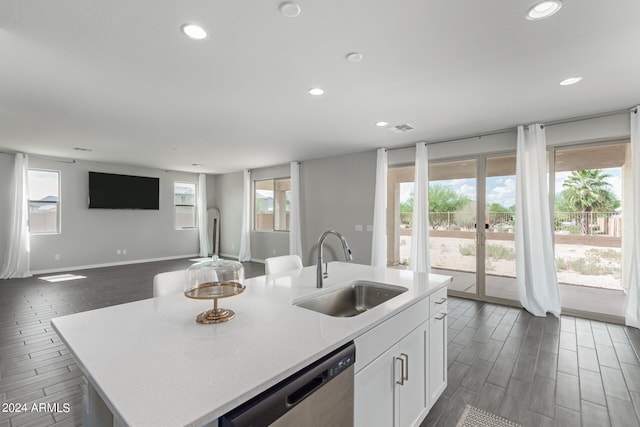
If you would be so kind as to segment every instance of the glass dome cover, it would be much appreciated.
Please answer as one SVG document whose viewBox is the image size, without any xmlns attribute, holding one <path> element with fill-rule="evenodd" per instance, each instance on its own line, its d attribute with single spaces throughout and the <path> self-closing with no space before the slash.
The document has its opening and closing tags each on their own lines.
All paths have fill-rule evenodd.
<svg viewBox="0 0 640 427">
<path fill-rule="evenodd" d="M 229 260 L 222 260 L 215 255 L 209 260 L 197 263 L 189 267 L 186 271 L 186 278 L 184 292 L 186 297 L 194 299 L 214 299 L 214 309 L 198 314 L 196 321 L 200 323 L 216 323 L 225 322 L 232 319 L 235 314 L 233 311 L 216 307 L 218 298 L 223 298 L 237 295 L 243 292 L 245 288 L 244 283 L 244 268 L 241 263 Z"/>
</svg>

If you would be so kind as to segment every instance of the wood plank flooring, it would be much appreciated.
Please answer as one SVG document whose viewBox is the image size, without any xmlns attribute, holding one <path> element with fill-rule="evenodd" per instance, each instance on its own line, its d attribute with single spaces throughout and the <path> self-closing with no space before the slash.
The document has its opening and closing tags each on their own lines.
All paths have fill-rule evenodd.
<svg viewBox="0 0 640 427">
<path fill-rule="evenodd" d="M 635 349 L 640 348 L 640 330 L 616 325 L 564 316 L 559 320 L 552 317 L 537 318 L 520 309 L 461 299 L 449 298 L 449 386 L 421 426 L 455 426 L 466 405 L 471 404 L 528 426 L 640 426 L 638 411 L 640 404 L 640 364 Z M 50 326 L 50 319 L 67 314 L 148 298 L 152 295 L 152 278 L 157 273 L 185 268 L 193 263 L 187 259 L 76 271 L 87 279 L 52 284 L 35 278 L 0 281 L 0 403 L 18 403 L 26 405 L 27 412 L 0 412 L 0 427 L 31 426 L 81 426 L 81 386 L 83 378 L 73 359 Z M 245 263 L 245 275 L 249 277 L 265 274 L 263 264 Z M 51 407 L 31 412 L 33 404 L 59 404 L 58 411 Z M 63 403 L 70 403 L 70 411 L 64 412 Z"/>
<path fill-rule="evenodd" d="M 640 426 L 640 363 L 635 350 L 640 342 L 640 330 L 617 325 L 567 316 L 542 318 L 533 316 L 521 309 L 450 297 L 448 321 L 448 387 L 433 408 L 421 427 L 438 427 L 455 426 L 468 403 L 526 426 L 598 426 Z"/>
<path fill-rule="evenodd" d="M 154 275 L 161 272 L 183 269 L 194 263 L 188 259 L 176 260 L 83 270 L 71 273 L 83 275 L 86 279 L 54 283 L 47 282 L 37 278 L 0 280 L 0 427 L 55 426 L 80 426 L 82 415 L 81 385 L 83 381 L 82 375 L 70 354 L 50 325 L 50 320 L 59 316 L 148 298 L 152 297 L 152 280 Z M 244 263 L 246 278 L 264 274 L 264 265 L 257 263 Z M 8 403 L 20 404 L 20 411 L 6 412 Z M 58 403 L 58 407 L 38 406 Z M 66 403 L 71 406 L 68 412 L 62 405 Z"/>
</svg>

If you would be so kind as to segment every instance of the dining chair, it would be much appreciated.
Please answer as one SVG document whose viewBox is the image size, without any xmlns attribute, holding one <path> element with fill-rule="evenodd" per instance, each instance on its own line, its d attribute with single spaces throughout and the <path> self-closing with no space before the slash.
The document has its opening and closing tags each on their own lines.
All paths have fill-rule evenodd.
<svg viewBox="0 0 640 427">
<path fill-rule="evenodd" d="M 177 271 L 173 271 L 156 274 L 153 279 L 153 297 L 165 296 L 171 294 L 184 292 L 186 277 L 186 270 L 181 270 Z"/>
<path fill-rule="evenodd" d="M 297 255 L 283 255 L 285 256 L 280 256 L 268 258 L 265 259 L 265 272 L 267 275 L 274 274 L 286 271 L 301 269 L 303 268 L 302 259 Z"/>
</svg>

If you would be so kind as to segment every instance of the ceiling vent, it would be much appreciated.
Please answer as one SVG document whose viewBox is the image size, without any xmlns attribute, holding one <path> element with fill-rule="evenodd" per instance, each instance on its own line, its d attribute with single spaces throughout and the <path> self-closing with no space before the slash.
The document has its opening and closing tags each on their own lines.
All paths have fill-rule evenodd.
<svg viewBox="0 0 640 427">
<path fill-rule="evenodd" d="M 414 130 L 414 127 L 409 124 L 404 123 L 406 124 L 402 124 L 388 127 L 389 130 L 395 133 L 405 133 Z"/>
</svg>

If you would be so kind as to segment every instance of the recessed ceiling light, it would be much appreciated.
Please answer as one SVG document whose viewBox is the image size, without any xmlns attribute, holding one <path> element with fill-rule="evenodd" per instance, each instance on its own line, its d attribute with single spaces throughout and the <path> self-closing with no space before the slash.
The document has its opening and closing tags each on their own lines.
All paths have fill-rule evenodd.
<svg viewBox="0 0 640 427">
<path fill-rule="evenodd" d="M 193 162 L 192 166 L 196 167 L 200 167 L 204 166 L 202 164 L 194 163 Z"/>
<path fill-rule="evenodd" d="M 196 40 L 201 40 L 207 38 L 207 32 L 201 27 L 197 25 L 193 24 L 184 24 L 181 28 L 184 34 L 190 38 Z"/>
<path fill-rule="evenodd" d="M 179 152 L 182 150 L 178 148 L 172 148 L 172 151 L 175 152 Z"/>
<path fill-rule="evenodd" d="M 560 82 L 560 85 L 565 86 L 566 86 L 575 84 L 579 82 L 584 78 L 577 76 L 579 77 L 571 77 L 564 80 Z"/>
<path fill-rule="evenodd" d="M 287 1 L 283 2 L 279 5 L 280 12 L 286 17 L 290 17 L 291 18 L 296 17 L 301 13 L 301 9 L 299 5 L 295 3 Z"/>
<path fill-rule="evenodd" d="M 93 150 L 89 148 L 80 147 L 76 147 L 74 148 L 73 149 L 73 150 L 78 151 L 88 152 L 92 152 Z"/>
<path fill-rule="evenodd" d="M 320 88 L 312 88 L 308 90 L 308 93 L 312 95 L 318 96 L 324 94 L 324 90 Z"/>
<path fill-rule="evenodd" d="M 380 121 L 374 124 L 379 127 L 384 127 L 388 125 L 389 123 L 385 121 Z"/>
<path fill-rule="evenodd" d="M 363 57 L 364 56 L 360 53 L 356 52 L 352 52 L 348 54 L 345 57 L 348 62 L 355 63 L 362 61 Z"/>
<path fill-rule="evenodd" d="M 537 20 L 546 18 L 556 13 L 562 6 L 562 0 L 546 0 L 537 3 L 530 8 L 527 13 L 526 17 L 530 20 Z"/>
</svg>

